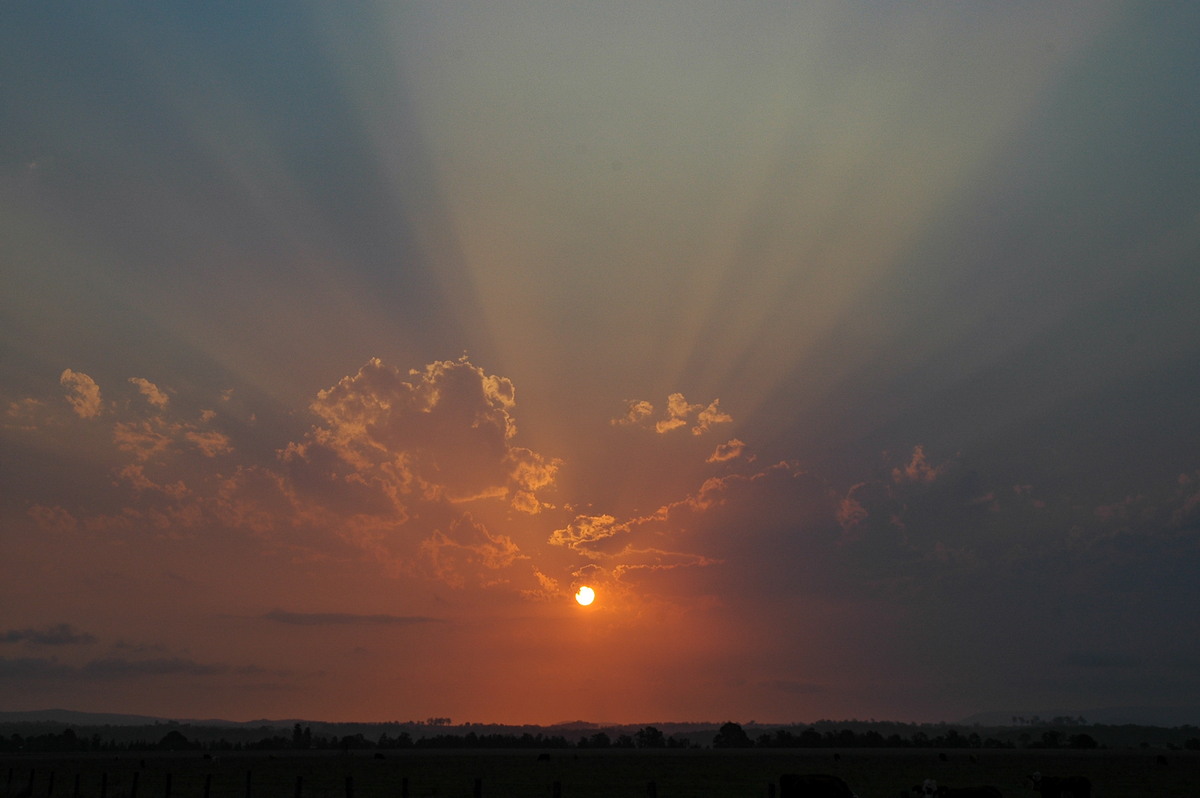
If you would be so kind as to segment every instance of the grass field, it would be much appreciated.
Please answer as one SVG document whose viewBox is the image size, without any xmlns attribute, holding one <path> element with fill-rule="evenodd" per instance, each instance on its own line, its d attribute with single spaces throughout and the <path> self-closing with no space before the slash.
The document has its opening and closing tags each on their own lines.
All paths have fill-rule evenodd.
<svg viewBox="0 0 1200 798">
<path fill-rule="evenodd" d="M 198 754 L 52 755 L 5 755 L 0 758 L 0 798 L 13 798 L 32 785 L 32 796 L 95 798 L 105 786 L 106 798 L 127 798 L 136 787 L 137 798 L 203 798 L 207 782 L 209 798 L 246 798 L 286 798 L 299 793 L 306 798 L 399 798 L 407 783 L 407 795 L 473 798 L 478 783 L 479 795 L 548 798 L 564 798 L 644 798 L 652 781 L 657 798 L 715 798 L 727 796 L 764 797 L 784 772 L 822 772 L 840 775 L 861 798 L 896 798 L 927 777 L 950 786 L 993 784 L 1006 796 L 1034 796 L 1023 780 L 1034 769 L 1048 775 L 1086 775 L 1093 781 L 1095 798 L 1195 798 L 1200 795 L 1200 752 L 1169 752 L 1167 764 L 1158 763 L 1155 751 L 1029 751 L 1019 750 L 947 751 L 943 761 L 937 751 L 887 750 L 816 750 L 787 751 L 621 751 L 571 750 L 547 752 L 548 760 L 531 751 L 391 752 L 382 760 L 370 754 L 302 753 L 277 755 L 231 754 L 210 762 Z"/>
</svg>

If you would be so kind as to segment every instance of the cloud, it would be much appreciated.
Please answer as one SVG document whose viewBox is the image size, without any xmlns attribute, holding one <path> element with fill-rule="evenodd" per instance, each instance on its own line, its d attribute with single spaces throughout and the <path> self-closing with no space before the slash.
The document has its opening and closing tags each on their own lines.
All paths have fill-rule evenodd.
<svg viewBox="0 0 1200 798">
<path fill-rule="evenodd" d="M 8 678 L 15 679 L 41 679 L 70 677 L 76 675 L 76 670 L 53 659 L 24 657 L 16 658 L 10 658 L 0 657 L 0 679 Z"/>
<path fill-rule="evenodd" d="M 305 626 L 379 625 L 386 626 L 406 626 L 440 622 L 440 619 L 426 616 L 402 616 L 386 614 L 324 613 L 306 613 L 286 611 L 281 609 L 274 609 L 261 617 L 282 624 Z"/>
<path fill-rule="evenodd" d="M 481 570 L 494 571 L 507 567 L 524 556 L 511 538 L 494 533 L 467 517 L 459 517 L 454 519 L 445 530 L 438 529 L 428 538 L 421 543 L 421 551 L 436 577 L 452 587 L 465 587 L 468 575 L 479 574 Z"/>
<path fill-rule="evenodd" d="M 841 501 L 837 513 L 837 519 L 843 530 L 849 530 L 857 526 L 870 517 L 870 513 L 855 494 L 867 487 L 867 483 L 858 483 L 852 487 Z"/>
<path fill-rule="evenodd" d="M 295 455 L 307 457 L 314 446 L 327 449 L 360 477 L 387 486 L 398 493 L 410 493 L 457 502 L 506 497 L 514 508 L 531 513 L 541 508 L 535 492 L 552 484 L 560 462 L 510 443 L 516 432 L 514 387 L 508 379 L 486 374 L 463 357 L 457 361 L 439 361 L 405 374 L 374 359 L 333 387 L 320 392 L 310 408 L 324 423 L 312 430 L 307 441 L 294 447 Z"/>
<path fill-rule="evenodd" d="M 710 463 L 725 462 L 741 457 L 745 448 L 745 443 L 738 439 L 734 438 L 723 444 L 718 444 L 712 454 L 707 458 L 706 462 Z"/>
<path fill-rule="evenodd" d="M 732 422 L 732 417 L 720 409 L 719 398 L 706 405 L 699 403 L 689 403 L 681 392 L 675 392 L 668 396 L 665 415 L 654 423 L 655 432 L 662 434 L 691 425 L 692 435 L 701 435 L 708 431 L 713 425 Z M 611 424 L 619 426 L 640 425 L 646 423 L 653 414 L 654 408 L 650 402 L 643 400 L 628 400 L 625 416 L 610 420 Z"/>
<path fill-rule="evenodd" d="M 640 423 L 653 414 L 653 406 L 650 402 L 643 400 L 628 400 L 626 414 L 619 418 L 613 419 L 609 422 L 613 425 L 635 425 Z"/>
<path fill-rule="evenodd" d="M 282 671 L 270 671 L 254 665 L 236 666 L 223 663 L 205 663 L 182 657 L 142 659 L 112 658 L 97 658 L 80 665 L 64 664 L 55 659 L 39 658 L 0 658 L 0 678 L 54 680 L 102 679 L 107 680 L 132 680 L 161 676 L 180 676 L 211 677 L 227 675 L 255 676 L 266 674 L 289 675 Z"/>
<path fill-rule="evenodd" d="M 90 634 L 75 630 L 70 624 L 60 623 L 39 629 L 28 628 L 22 629 L 12 629 L 0 632 L 0 643 L 16 643 L 21 642 L 42 645 L 58 646 L 63 645 L 87 645 L 95 642 L 96 638 Z"/>
<path fill-rule="evenodd" d="M 601 541 L 629 532 L 629 523 L 618 523 L 614 516 L 605 514 L 597 516 L 579 515 L 564 528 L 554 530 L 547 541 L 552 545 L 563 546 L 585 553 L 595 549 Z"/>
<path fill-rule="evenodd" d="M 699 412 L 697 416 L 696 423 L 691 430 L 694 435 L 698 435 L 707 432 L 710 427 L 716 424 L 730 423 L 733 421 L 732 416 L 721 411 L 719 407 L 719 400 L 714 399 L 709 405 Z"/>
<path fill-rule="evenodd" d="M 163 392 L 153 383 L 143 378 L 137 377 L 131 377 L 128 381 L 137 386 L 140 392 L 150 404 L 160 409 L 164 409 L 167 405 L 169 401 L 168 396 Z"/>
<path fill-rule="evenodd" d="M 232 448 L 229 437 L 222 433 L 214 431 L 201 431 L 194 428 L 181 427 L 183 439 L 190 443 L 202 454 L 207 457 L 214 457 L 220 454 L 228 453 Z"/>
<path fill-rule="evenodd" d="M 66 534 L 76 531 L 79 527 L 79 521 L 71 512 L 60 506 L 49 507 L 44 505 L 37 504 L 30 507 L 27 513 L 37 526 L 44 531 L 53 533 Z"/>
<path fill-rule="evenodd" d="M 214 676 L 227 674 L 233 672 L 247 672 L 247 668 L 238 668 L 222 663 L 203 663 L 187 658 L 177 657 L 134 660 L 119 658 L 107 658 L 92 660 L 79 669 L 80 675 L 92 677 L 111 679 L 138 678 L 148 676 L 178 675 L 199 676 Z M 258 670 L 250 666 L 249 671 Z"/>
<path fill-rule="evenodd" d="M 558 580 L 547 574 L 535 568 L 534 575 L 538 586 L 534 588 L 521 590 L 521 595 L 528 599 L 540 601 L 548 601 L 562 596 L 564 592 Z"/>
<path fill-rule="evenodd" d="M 30 431 L 37 430 L 42 424 L 47 412 L 46 404 L 38 399 L 29 397 L 10 402 L 5 409 L 4 418 L 4 428 L 15 429 Z"/>
<path fill-rule="evenodd" d="M 70 391 L 67 400 L 76 414 L 82 418 L 96 418 L 101 412 L 102 406 L 100 388 L 90 376 L 70 369 L 65 369 L 60 376 L 60 384 Z"/>
<path fill-rule="evenodd" d="M 113 428 L 113 438 L 118 449 L 132 455 L 141 463 L 169 453 L 176 444 L 192 447 L 208 458 L 233 451 L 228 435 L 212 430 L 203 430 L 188 422 L 173 422 L 158 416 L 136 421 L 118 421 Z"/>
<path fill-rule="evenodd" d="M 945 465 L 933 467 L 928 462 L 922 445 L 915 445 L 909 462 L 906 466 L 893 469 L 892 474 L 893 480 L 898 483 L 907 482 L 930 483 L 936 480 L 945 469 Z"/>
</svg>

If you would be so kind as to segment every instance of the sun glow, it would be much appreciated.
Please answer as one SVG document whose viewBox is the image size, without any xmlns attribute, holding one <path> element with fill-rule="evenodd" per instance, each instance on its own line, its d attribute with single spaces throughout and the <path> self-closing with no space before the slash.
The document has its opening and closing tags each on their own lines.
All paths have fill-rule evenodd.
<svg viewBox="0 0 1200 798">
<path fill-rule="evenodd" d="M 580 605 L 585 606 L 592 604 L 595 598 L 595 591 L 591 588 L 587 586 L 581 586 L 575 595 L 575 599 Z"/>
</svg>

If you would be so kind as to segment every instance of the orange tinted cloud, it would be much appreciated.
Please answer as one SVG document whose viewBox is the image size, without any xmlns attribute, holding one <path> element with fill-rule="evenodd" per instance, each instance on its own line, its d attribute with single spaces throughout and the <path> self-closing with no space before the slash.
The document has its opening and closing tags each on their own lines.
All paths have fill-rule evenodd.
<svg viewBox="0 0 1200 798">
<path fill-rule="evenodd" d="M 82 418 L 95 418 L 100 414 L 102 409 L 100 388 L 94 380 L 89 376 L 80 372 L 76 372 L 68 368 L 61 373 L 60 384 L 67 388 L 70 392 L 67 399 L 75 413 Z"/>
<path fill-rule="evenodd" d="M 945 465 L 935 467 L 930 465 L 926 457 L 923 446 L 917 445 L 913 450 L 911 458 L 906 466 L 894 468 L 892 472 L 893 480 L 898 483 L 903 482 L 917 482 L 930 483 L 936 480 L 945 469 Z"/>
<path fill-rule="evenodd" d="M 363 480 L 372 480 L 404 492 L 423 491 L 426 495 L 454 501 L 507 497 L 526 511 L 540 506 L 531 494 L 552 484 L 558 463 L 529 450 L 509 444 L 517 429 L 511 411 L 516 403 L 511 381 L 486 374 L 464 358 L 457 361 L 440 361 L 406 374 L 373 358 L 354 375 L 319 393 L 311 408 L 325 424 L 314 428 L 307 442 L 295 450 L 305 456 L 313 446 L 326 448 Z"/>
<path fill-rule="evenodd" d="M 664 415 L 653 423 L 655 431 L 662 434 L 690 425 L 692 434 L 699 435 L 708 431 L 713 425 L 733 422 L 732 417 L 720 409 L 719 398 L 706 405 L 699 403 L 689 403 L 681 392 L 675 392 L 668 396 Z M 647 422 L 654 412 L 654 407 L 650 402 L 643 400 L 628 400 L 625 415 L 611 421 L 612 425 L 640 425 Z"/>
<path fill-rule="evenodd" d="M 734 438 L 725 443 L 718 445 L 709 457 L 706 462 L 710 463 L 725 462 L 741 457 L 745 448 L 745 443 L 738 439 Z"/>
<path fill-rule="evenodd" d="M 129 378 L 129 382 L 137 386 L 140 392 L 151 405 L 161 409 L 166 407 L 169 401 L 168 395 L 163 392 L 153 383 L 143 378 L 137 377 Z"/>
</svg>

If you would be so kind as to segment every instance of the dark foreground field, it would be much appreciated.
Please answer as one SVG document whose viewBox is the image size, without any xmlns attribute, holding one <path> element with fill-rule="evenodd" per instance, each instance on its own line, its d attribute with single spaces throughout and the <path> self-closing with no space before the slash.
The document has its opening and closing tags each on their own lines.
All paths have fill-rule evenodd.
<svg viewBox="0 0 1200 798">
<path fill-rule="evenodd" d="M 35 755 L 8 754 L 0 757 L 0 798 L 22 795 L 95 798 L 104 792 L 106 798 L 204 798 L 231 798 L 285 798 L 299 794 L 305 798 L 363 798 L 508 796 L 538 798 L 584 798 L 617 797 L 698 798 L 728 796 L 761 797 L 776 793 L 780 774 L 787 772 L 822 772 L 840 775 L 861 798 L 895 798 L 927 777 L 949 786 L 994 785 L 1006 796 L 1034 796 L 1023 780 L 1034 769 L 1048 775 L 1086 774 L 1092 781 L 1096 798 L 1200 797 L 1200 752 L 1169 752 L 1163 762 L 1157 753 L 1137 751 L 947 751 L 943 760 L 937 751 L 887 750 L 799 751 L 564 751 L 541 753 L 525 751 L 469 752 L 392 752 L 380 759 L 370 753 L 235 754 L 208 761 L 199 754 Z"/>
</svg>

